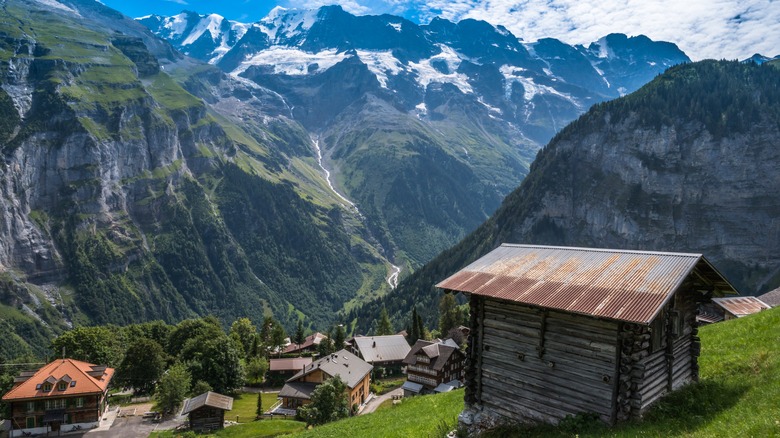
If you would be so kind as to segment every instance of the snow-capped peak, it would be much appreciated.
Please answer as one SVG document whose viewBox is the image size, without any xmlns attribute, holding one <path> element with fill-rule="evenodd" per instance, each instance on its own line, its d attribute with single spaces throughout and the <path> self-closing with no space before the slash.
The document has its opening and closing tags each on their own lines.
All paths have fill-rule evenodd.
<svg viewBox="0 0 780 438">
<path fill-rule="evenodd" d="M 318 10 L 300 9 L 287 9 L 277 6 L 265 17 L 257 23 L 258 27 L 269 36 L 270 41 L 277 41 L 277 39 L 282 37 L 291 38 L 296 36 L 309 30 L 317 20 Z"/>
</svg>

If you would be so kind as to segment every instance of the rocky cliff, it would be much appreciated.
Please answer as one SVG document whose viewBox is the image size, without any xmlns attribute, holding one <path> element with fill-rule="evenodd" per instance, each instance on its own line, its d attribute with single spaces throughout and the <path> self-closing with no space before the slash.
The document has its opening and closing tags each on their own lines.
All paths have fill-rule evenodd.
<svg viewBox="0 0 780 438">
<path fill-rule="evenodd" d="M 780 69 L 767 64 L 706 61 L 672 68 L 635 93 L 620 99 L 598 105 L 564 129 L 539 153 L 526 180 L 504 200 L 498 211 L 472 234 L 407 279 L 383 302 L 403 319 L 411 311 L 406 303 L 416 303 L 422 309 L 432 309 L 438 294 L 432 285 L 504 242 L 704 253 L 744 295 L 764 292 L 780 285 L 780 205 L 777 194 L 780 190 L 780 150 L 776 147 L 780 138 Z M 366 320 L 376 309 L 376 305 L 366 308 Z"/>
<path fill-rule="evenodd" d="M 0 315 L 0 357 L 46 352 L 49 337 L 74 324 L 126 323 L 155 319 L 174 321 L 197 315 L 214 314 L 226 323 L 243 315 L 259 321 L 269 313 L 293 326 L 298 317 L 315 326 L 326 326 L 361 287 L 380 292 L 388 265 L 359 217 L 327 186 L 307 132 L 289 117 L 290 109 L 276 93 L 246 81 L 231 79 L 213 67 L 183 57 L 135 22 L 91 1 L 70 2 L 11 0 L 0 5 L 0 147 Z"/>
</svg>

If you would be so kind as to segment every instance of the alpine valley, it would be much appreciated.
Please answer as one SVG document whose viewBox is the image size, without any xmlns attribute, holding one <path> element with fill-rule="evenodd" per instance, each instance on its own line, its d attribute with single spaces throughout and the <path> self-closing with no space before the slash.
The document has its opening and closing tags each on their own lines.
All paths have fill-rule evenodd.
<svg viewBox="0 0 780 438">
<path fill-rule="evenodd" d="M 394 16 L 353 16 L 334 6 L 312 11 L 275 10 L 259 23 L 245 24 L 190 13 L 134 20 L 91 0 L 8 0 L 0 4 L 0 146 L 0 332 L 0 356 L 44 354 L 49 338 L 73 325 L 138 322 L 158 318 L 169 322 L 211 313 L 226 323 L 244 315 L 258 321 L 270 313 L 289 327 L 302 318 L 310 328 L 327 328 L 342 313 L 390 292 L 399 271 L 405 276 L 480 226 L 524 178 L 537 151 L 562 128 L 594 104 L 632 92 L 672 65 L 690 61 L 674 44 L 614 34 L 586 46 L 571 46 L 553 39 L 525 43 L 502 27 L 468 19 L 456 24 L 438 18 L 423 27 Z"/>
</svg>

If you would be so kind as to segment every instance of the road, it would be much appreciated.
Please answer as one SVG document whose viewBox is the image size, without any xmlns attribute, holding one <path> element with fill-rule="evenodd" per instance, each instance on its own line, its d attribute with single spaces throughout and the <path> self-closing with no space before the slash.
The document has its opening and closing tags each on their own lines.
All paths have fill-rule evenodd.
<svg viewBox="0 0 780 438">
<path fill-rule="evenodd" d="M 362 415 L 372 413 L 385 401 L 391 399 L 395 395 L 403 395 L 403 390 L 401 387 L 387 393 L 373 398 L 368 402 L 364 408 L 360 413 Z"/>
</svg>

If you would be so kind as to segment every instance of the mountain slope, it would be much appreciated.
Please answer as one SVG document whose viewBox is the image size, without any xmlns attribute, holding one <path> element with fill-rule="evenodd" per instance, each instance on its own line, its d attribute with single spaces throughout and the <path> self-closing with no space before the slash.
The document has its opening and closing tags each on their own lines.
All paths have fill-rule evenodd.
<svg viewBox="0 0 780 438">
<path fill-rule="evenodd" d="M 293 117 L 318 139 L 326 166 L 334 171 L 338 189 L 354 200 L 389 255 L 414 269 L 464 236 L 498 207 L 500 200 L 521 182 L 536 151 L 562 127 L 593 104 L 631 91 L 669 66 L 689 60 L 674 44 L 653 42 L 645 37 L 608 36 L 587 47 L 574 47 L 552 39 L 526 44 L 504 28 L 473 19 L 455 23 L 437 18 L 423 27 L 397 16 L 354 16 L 335 5 L 309 11 L 276 9 L 255 24 L 228 23 L 213 15 L 199 16 L 186 12 L 173 17 L 148 16 L 138 20 L 182 51 L 215 65 L 233 76 L 245 78 L 279 93 L 290 106 Z M 206 53 L 195 46 L 205 37 L 214 49 Z M 238 40 L 233 29 L 246 29 Z M 456 171 L 460 178 L 441 178 Z"/>
<path fill-rule="evenodd" d="M 249 82 L 233 79 L 213 67 L 185 58 L 136 22 L 89 0 L 53 1 L 8 0 L 0 6 L 0 72 L 0 97 L 2 161 L 0 165 L 0 310 L 3 333 L 0 356 L 12 357 L 27 353 L 44 356 L 51 336 L 74 324 L 127 323 L 160 318 L 171 322 L 197 315 L 213 314 L 226 323 L 245 315 L 258 322 L 269 313 L 293 327 L 298 317 L 319 328 L 331 324 L 334 313 L 355 299 L 355 292 L 371 284 L 370 290 L 381 291 L 387 264 L 358 216 L 342 207 L 343 201 L 327 187 L 306 130 L 288 117 L 290 110 L 279 95 Z"/>
<path fill-rule="evenodd" d="M 411 311 L 409 303 L 416 303 L 432 322 L 438 293 L 432 285 L 504 242 L 688 252 L 702 252 L 745 294 L 754 294 L 780 285 L 780 224 L 777 219 L 780 209 L 776 194 L 780 188 L 777 142 L 780 138 L 780 71 L 768 64 L 705 61 L 672 68 L 635 93 L 595 107 L 560 132 L 538 155 L 528 176 L 518 188 L 504 200 L 497 212 L 474 232 L 401 283 L 392 294 L 356 313 L 362 324 L 368 324 L 383 303 L 396 314 L 397 321 L 404 321 Z"/>
</svg>

